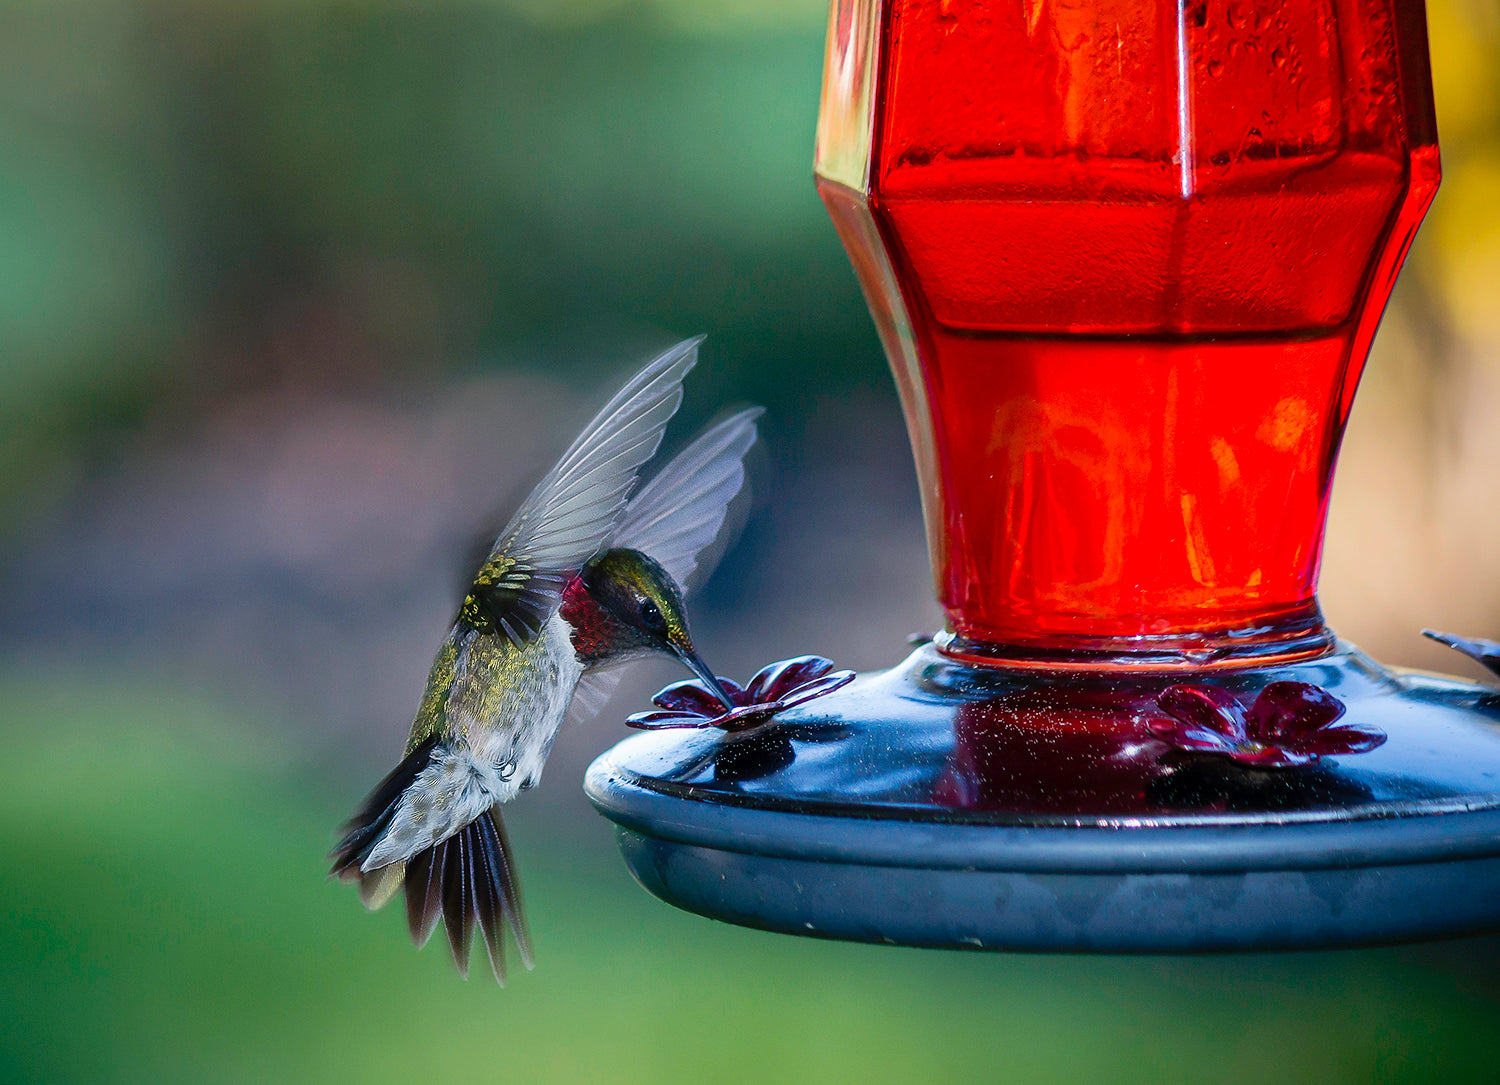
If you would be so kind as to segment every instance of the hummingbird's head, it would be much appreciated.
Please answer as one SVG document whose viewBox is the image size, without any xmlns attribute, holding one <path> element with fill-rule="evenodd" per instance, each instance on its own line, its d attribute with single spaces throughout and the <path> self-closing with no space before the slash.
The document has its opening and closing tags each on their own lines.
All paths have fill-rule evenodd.
<svg viewBox="0 0 1500 1085">
<path fill-rule="evenodd" d="M 693 645 L 680 587 L 660 564 L 639 550 L 622 548 L 607 550 L 589 561 L 579 573 L 579 580 L 598 610 L 599 628 L 577 631 L 598 644 L 588 653 L 610 658 L 658 650 L 675 655 L 701 679 L 729 707 L 730 701 L 712 671 L 702 662 Z"/>
</svg>

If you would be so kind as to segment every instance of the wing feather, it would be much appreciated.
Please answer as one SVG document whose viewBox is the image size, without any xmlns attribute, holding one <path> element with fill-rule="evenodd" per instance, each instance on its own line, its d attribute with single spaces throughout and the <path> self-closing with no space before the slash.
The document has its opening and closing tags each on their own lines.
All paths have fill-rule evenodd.
<svg viewBox="0 0 1500 1085">
<path fill-rule="evenodd" d="M 757 437 L 756 420 L 763 412 L 759 407 L 739 412 L 710 427 L 664 466 L 630 501 L 618 528 L 609 540 L 609 545 L 639 549 L 660 563 L 680 586 L 707 578 L 722 551 L 713 546 L 722 531 L 728 508 L 745 484 L 743 458 Z M 576 685 L 567 716 L 573 722 L 585 722 L 597 715 L 616 690 L 625 670 L 619 666 L 602 666 L 588 669 Z"/>
<path fill-rule="evenodd" d="M 606 666 L 587 669 L 577 683 L 570 701 L 566 718 L 571 723 L 584 723 L 596 717 L 614 694 L 624 674 L 625 668 L 621 666 Z"/>
<path fill-rule="evenodd" d="M 655 559 L 681 585 L 685 587 L 694 579 L 706 579 L 714 562 L 706 560 L 708 550 L 721 531 L 730 505 L 745 483 L 744 457 L 757 438 L 756 421 L 764 411 L 759 407 L 740 411 L 709 428 L 668 463 L 630 500 L 620 524 L 609 540 L 610 545 L 638 549 Z"/>
<path fill-rule="evenodd" d="M 566 571 L 580 568 L 615 530 L 641 465 L 656 454 L 664 429 L 681 404 L 683 379 L 696 363 L 701 336 L 681 342 L 646 365 L 604 406 L 524 502 L 500 534 L 460 614 L 471 623 L 484 620 L 518 646 L 532 638 L 559 604 Z"/>
</svg>

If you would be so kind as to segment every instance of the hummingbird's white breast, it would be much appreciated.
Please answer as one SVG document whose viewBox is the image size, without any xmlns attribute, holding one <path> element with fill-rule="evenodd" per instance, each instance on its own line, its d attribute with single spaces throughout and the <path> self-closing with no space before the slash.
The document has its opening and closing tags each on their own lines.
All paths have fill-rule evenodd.
<svg viewBox="0 0 1500 1085">
<path fill-rule="evenodd" d="M 490 718 L 469 718 L 470 704 L 450 698 L 450 725 L 454 733 L 463 737 L 477 772 L 488 776 L 487 788 L 493 802 L 509 801 L 523 786 L 538 783 L 546 759 L 583 671 L 572 644 L 570 625 L 557 613 L 551 614 L 536 639 L 517 652 L 520 658 L 507 664 L 507 674 L 498 704 L 488 703 L 479 710 Z"/>
</svg>

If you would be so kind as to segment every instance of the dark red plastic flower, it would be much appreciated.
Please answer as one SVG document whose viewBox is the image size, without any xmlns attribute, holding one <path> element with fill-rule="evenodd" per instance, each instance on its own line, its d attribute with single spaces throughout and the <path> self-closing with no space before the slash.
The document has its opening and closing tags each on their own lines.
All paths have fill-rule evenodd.
<svg viewBox="0 0 1500 1085">
<path fill-rule="evenodd" d="M 1321 757 L 1359 753 L 1376 748 L 1387 739 L 1378 728 L 1357 724 L 1334 725 L 1345 713 L 1345 705 L 1328 691 L 1307 683 L 1280 681 L 1265 686 L 1248 711 L 1234 695 L 1218 687 L 1178 685 L 1163 691 L 1156 703 L 1173 718 L 1151 720 L 1148 726 L 1153 735 L 1179 749 L 1228 757 L 1243 765 L 1259 768 L 1285 768 L 1312 763 Z"/>
<path fill-rule="evenodd" d="M 634 714 L 625 721 L 629 726 L 640 729 L 699 728 L 717 727 L 730 732 L 745 731 L 790 708 L 838 689 L 854 678 L 854 671 L 834 669 L 834 664 L 826 658 L 809 655 L 781 661 L 760 669 L 745 687 L 721 676 L 719 680 L 734 705 L 728 710 L 700 680 L 685 680 L 662 689 L 651 699 L 661 710 Z"/>
</svg>

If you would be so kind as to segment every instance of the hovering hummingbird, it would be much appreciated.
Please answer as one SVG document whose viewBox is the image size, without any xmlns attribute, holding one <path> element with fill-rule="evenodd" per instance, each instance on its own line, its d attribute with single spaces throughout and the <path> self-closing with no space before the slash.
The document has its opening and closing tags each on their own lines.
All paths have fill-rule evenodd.
<svg viewBox="0 0 1500 1085">
<path fill-rule="evenodd" d="M 496 979 L 504 983 L 503 930 L 508 924 L 526 968 L 532 965 L 530 943 L 500 806 L 536 783 L 564 718 L 588 719 L 608 699 L 620 677 L 617 664 L 655 652 L 672 653 L 729 703 L 717 679 L 700 659 L 689 631 L 681 588 L 700 568 L 744 479 L 743 456 L 755 441 L 759 407 L 742 411 L 709 428 L 633 495 L 638 469 L 655 454 L 666 426 L 682 401 L 681 381 L 696 363 L 699 338 L 680 343 L 644 367 L 605 406 L 515 512 L 478 571 L 438 652 L 400 764 L 371 793 L 331 855 L 334 875 L 360 883 L 361 898 L 371 910 L 383 906 L 404 886 L 411 937 L 421 947 L 442 917 L 457 968 L 466 976 L 473 928 L 478 923 Z"/>
</svg>

